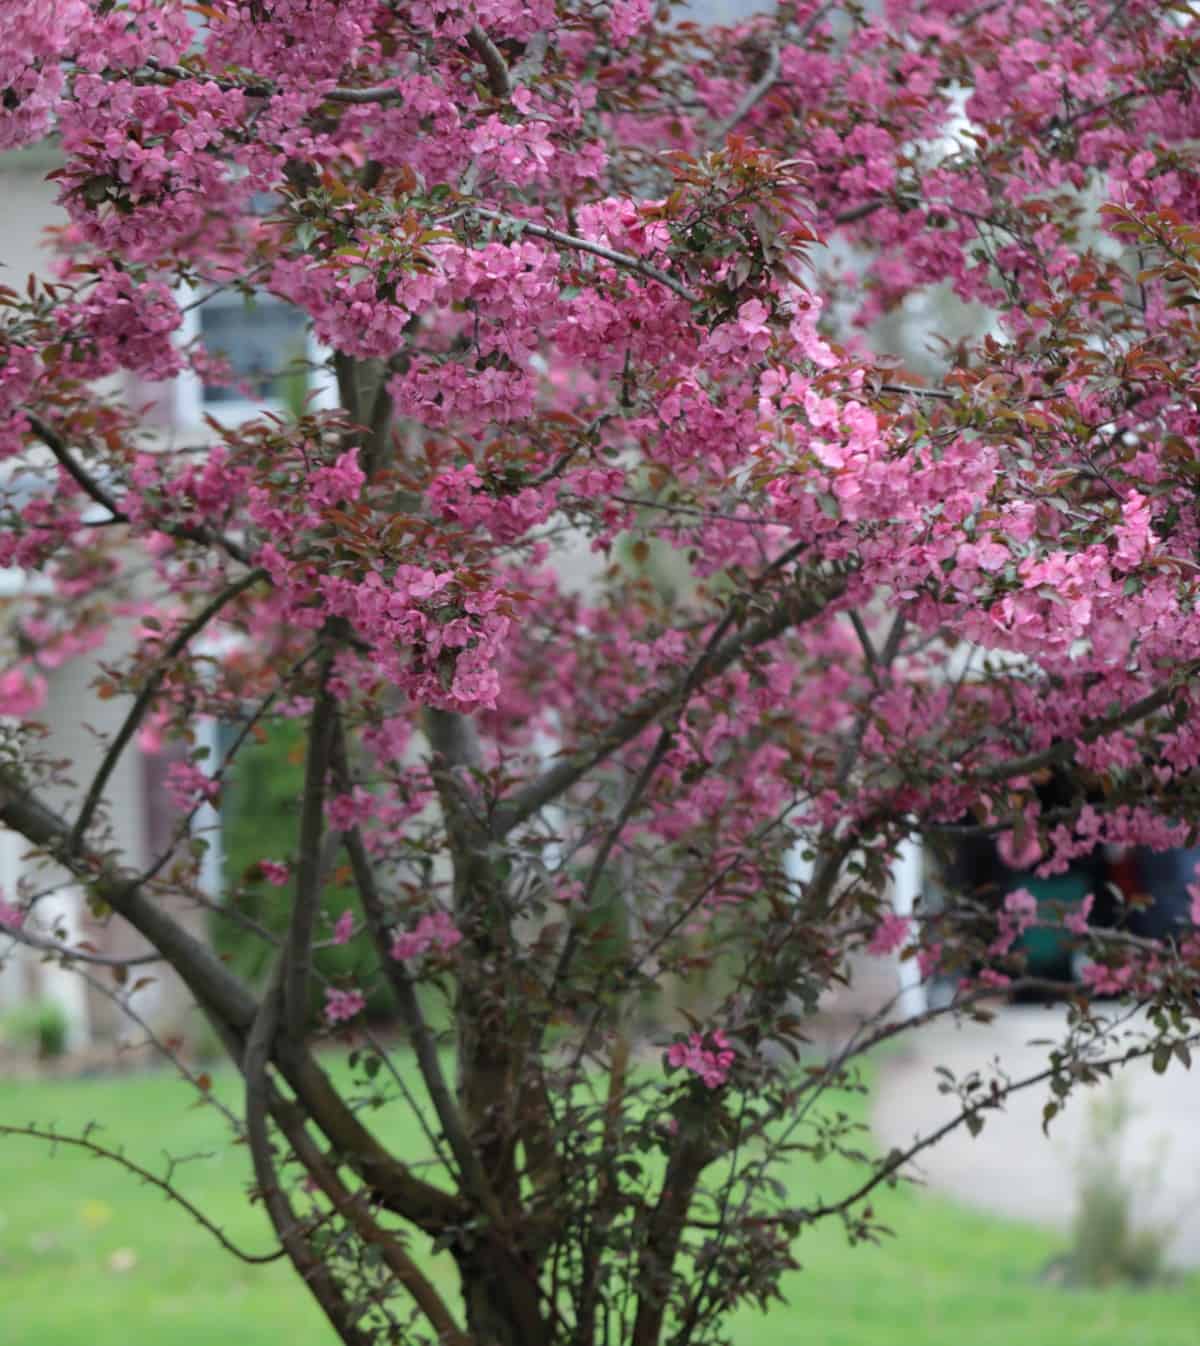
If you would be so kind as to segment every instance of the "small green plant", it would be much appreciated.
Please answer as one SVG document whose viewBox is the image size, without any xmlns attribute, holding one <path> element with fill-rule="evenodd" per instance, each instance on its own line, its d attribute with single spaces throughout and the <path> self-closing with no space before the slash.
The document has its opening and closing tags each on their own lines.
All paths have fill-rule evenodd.
<svg viewBox="0 0 1200 1346">
<path fill-rule="evenodd" d="M 1175 1232 L 1173 1224 L 1135 1221 L 1135 1206 L 1147 1207 L 1159 1187 L 1163 1168 L 1161 1152 L 1132 1168 L 1123 1161 L 1126 1133 L 1137 1111 L 1124 1088 L 1114 1088 L 1091 1102 L 1083 1152 L 1077 1164 L 1078 1189 L 1071 1248 L 1063 1266 L 1067 1284 L 1094 1287 L 1121 1283 L 1146 1286 L 1166 1276 L 1166 1255 Z"/>
<path fill-rule="evenodd" d="M 69 1024 L 66 1013 L 57 1002 L 49 999 L 38 999 L 11 1011 L 0 1019 L 0 1038 L 25 1053 L 34 1055 L 42 1061 L 57 1058 L 65 1054 L 69 1036 Z"/>
</svg>

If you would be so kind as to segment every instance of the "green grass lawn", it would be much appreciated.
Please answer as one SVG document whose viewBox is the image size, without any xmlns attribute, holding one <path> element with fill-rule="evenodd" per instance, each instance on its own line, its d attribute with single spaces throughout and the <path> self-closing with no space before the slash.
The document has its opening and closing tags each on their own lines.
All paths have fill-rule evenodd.
<svg viewBox="0 0 1200 1346">
<path fill-rule="evenodd" d="M 0 1346 L 137 1346 L 162 1340 L 173 1346 L 332 1346 L 331 1335 L 306 1294 L 283 1264 L 251 1267 L 234 1260 L 180 1210 L 115 1165 L 26 1139 L 0 1138 Z M 805 1269 L 786 1280 L 787 1304 L 737 1317 L 734 1334 L 742 1346 L 1117 1346 L 1180 1346 L 1193 1338 L 1200 1309 L 1200 1282 L 1195 1277 L 1158 1292 L 1070 1292 L 1037 1283 L 1037 1271 L 1062 1245 L 1055 1235 L 980 1216 L 910 1188 L 883 1194 L 875 1208 L 896 1234 L 879 1246 L 848 1248 L 841 1228 L 832 1224 L 808 1233 L 797 1247 Z M 262 1251 L 269 1243 L 265 1217 L 245 1201 L 248 1156 L 228 1143 L 213 1109 L 194 1107 L 192 1094 L 172 1077 L 158 1074 L 101 1080 L 0 1083 L 0 1122 L 52 1124 L 76 1132 L 91 1120 L 106 1122 L 97 1138 L 124 1144 L 130 1156 L 160 1172 L 163 1152 L 204 1155 L 181 1168 L 178 1183 L 246 1250 Z M 797 1166 L 788 1176 L 797 1200 L 838 1193 L 845 1168 Z M 383 1115 L 372 1122 L 408 1156 L 424 1153 L 426 1143 L 408 1118 Z M 453 1272 L 445 1256 L 427 1264 L 437 1279 L 452 1286 Z M 231 1076 L 220 1075 L 216 1090 L 232 1088 Z"/>
</svg>

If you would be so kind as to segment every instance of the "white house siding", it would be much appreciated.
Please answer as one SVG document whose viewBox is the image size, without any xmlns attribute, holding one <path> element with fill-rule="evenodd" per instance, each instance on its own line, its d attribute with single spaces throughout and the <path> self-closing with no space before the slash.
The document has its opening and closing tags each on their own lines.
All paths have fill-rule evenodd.
<svg viewBox="0 0 1200 1346">
<path fill-rule="evenodd" d="M 102 649 L 47 673 L 50 695 L 42 717 L 50 732 L 43 746 L 46 756 L 67 762 L 69 776 L 77 786 L 86 786 L 100 764 L 104 741 L 115 733 L 128 710 L 128 698 L 99 699 L 92 686 L 102 661 L 119 662 L 131 643 L 132 623 L 114 622 Z M 62 223 L 65 217 L 55 203 L 56 185 L 45 178 L 58 159 L 42 148 L 0 155 L 0 187 L 4 202 L 0 222 L 0 283 L 22 290 L 30 273 L 51 278 L 51 258 L 46 246 L 46 227 Z M 116 1036 L 121 1017 L 105 995 L 88 991 L 81 979 L 29 951 L 5 950 L 8 941 L 0 937 L 0 1006 L 37 996 L 53 997 L 69 1014 L 73 1044 Z M 35 931 L 47 934 L 56 926 L 76 942 L 82 938 L 113 955 L 145 951 L 133 932 L 115 922 L 99 926 L 87 911 L 78 890 L 66 885 L 50 898 L 40 900 L 30 923 Z M 146 859 L 143 764 L 140 753 L 127 751 L 113 775 L 104 801 L 115 847 L 138 864 Z M 33 870 L 21 860 L 28 847 L 11 833 L 0 832 L 0 889 L 11 897 L 22 877 L 38 892 L 53 884 L 53 873 Z M 61 787 L 47 790 L 48 801 L 67 813 L 79 791 Z M 160 1006 L 178 1018 L 169 983 L 156 989 Z M 5 607 L 9 618 L 18 610 L 19 600 Z M 99 979 L 112 979 L 106 971 L 98 969 Z M 141 996 L 148 1001 L 153 993 L 149 987 Z M 6 595 L 17 586 L 5 584 Z"/>
</svg>

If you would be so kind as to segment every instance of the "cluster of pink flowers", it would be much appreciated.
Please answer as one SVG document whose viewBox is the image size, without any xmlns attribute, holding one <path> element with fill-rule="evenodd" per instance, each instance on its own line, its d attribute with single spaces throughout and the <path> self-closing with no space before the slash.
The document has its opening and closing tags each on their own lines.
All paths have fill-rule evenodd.
<svg viewBox="0 0 1200 1346">
<path fill-rule="evenodd" d="M 1078 909 L 1064 914 L 1063 925 L 1065 929 L 1074 934 L 1082 936 L 1087 934 L 1089 918 L 1094 904 L 1094 895 L 1089 893 L 1083 899 Z"/>
<path fill-rule="evenodd" d="M 1038 921 L 1039 911 L 1037 899 L 1024 888 L 1019 888 L 1006 895 L 1003 908 L 998 920 L 998 935 L 987 950 L 991 956 L 1001 956 L 1009 951 L 1017 938 Z"/>
<path fill-rule="evenodd" d="M 495 665 L 509 629 L 510 619 L 499 609 L 504 596 L 494 590 L 482 593 L 465 590 L 453 572 L 400 564 L 389 581 L 373 570 L 359 582 L 327 576 L 317 578 L 317 588 L 329 614 L 345 617 L 380 650 L 378 670 L 420 702 L 456 709 L 494 705 L 500 687 Z M 277 562 L 269 545 L 260 554 L 263 564 L 275 569 L 286 584 L 289 577 L 280 557 Z M 406 651 L 407 657 L 399 660 L 396 651 Z M 452 671 L 447 682 L 447 664 Z"/>
<path fill-rule="evenodd" d="M 55 103 L 63 85 L 63 72 L 59 62 L 91 19 L 91 7 L 86 0 L 58 0 L 50 5 L 44 0 L 11 0 L 5 11 L 5 41 L 0 52 L 0 87 L 6 94 L 0 113 L 0 151 L 31 142 L 47 132 Z"/>
<path fill-rule="evenodd" d="M 890 912 L 883 916 L 867 944 L 867 952 L 873 956 L 880 957 L 892 954 L 899 950 L 909 938 L 911 931 L 911 922 L 909 918 Z"/>
<path fill-rule="evenodd" d="M 366 1002 L 363 994 L 355 989 L 342 989 L 327 987 L 325 994 L 325 1017 L 330 1024 L 349 1021 L 357 1016 L 365 1007 Z"/>
<path fill-rule="evenodd" d="M 1189 917 L 1193 926 L 1200 930 L 1200 882 L 1194 882 L 1187 885 L 1186 890 L 1190 898 Z"/>
<path fill-rule="evenodd" d="M 527 487 L 505 493 L 492 493 L 486 490 L 484 482 L 473 463 L 458 469 L 450 469 L 439 474 L 431 484 L 427 496 L 430 506 L 448 521 L 454 521 L 466 528 L 486 530 L 498 543 L 511 542 L 523 537 L 534 527 L 548 519 L 557 504 L 557 483 L 547 483 L 540 487 Z"/>
<path fill-rule="evenodd" d="M 48 693 L 48 685 L 45 677 L 26 665 L 18 665 L 0 674 L 0 715 L 18 718 L 29 718 L 35 716 L 45 705 Z"/>
<path fill-rule="evenodd" d="M 81 232 L 98 245 L 129 258 L 152 260 L 174 246 L 189 251 L 202 248 L 196 232 L 211 221 L 213 230 L 221 228 L 220 208 L 224 207 L 227 221 L 248 196 L 252 184 L 231 173 L 227 157 L 213 152 L 245 122 L 247 100 L 239 90 L 225 90 L 209 80 L 182 80 L 170 87 L 105 80 L 101 75 L 81 74 L 75 78 L 72 99 L 61 109 L 60 127 L 69 158 L 61 179 L 62 200 Z"/>
<path fill-rule="evenodd" d="M 21 928 L 25 918 L 25 913 L 23 909 L 0 897 L 0 928 L 5 928 L 11 930 L 17 930 Z"/>
<path fill-rule="evenodd" d="M 435 948 L 444 953 L 449 952 L 462 941 L 463 936 L 446 912 L 439 910 L 421 916 L 413 930 L 395 933 L 391 948 L 391 957 L 399 961 L 408 961 L 416 958 Z"/>
<path fill-rule="evenodd" d="M 722 1030 L 715 1030 L 708 1034 L 694 1033 L 684 1042 L 675 1042 L 667 1051 L 666 1058 L 668 1065 L 674 1068 L 683 1068 L 695 1073 L 709 1089 L 716 1089 L 725 1083 L 735 1060 L 735 1053 Z"/>
<path fill-rule="evenodd" d="M 168 766 L 166 776 L 166 788 L 173 805 L 182 812 L 189 812 L 200 803 L 207 802 L 212 803 L 219 797 L 220 785 L 201 768 L 189 762 L 173 762 Z"/>
</svg>

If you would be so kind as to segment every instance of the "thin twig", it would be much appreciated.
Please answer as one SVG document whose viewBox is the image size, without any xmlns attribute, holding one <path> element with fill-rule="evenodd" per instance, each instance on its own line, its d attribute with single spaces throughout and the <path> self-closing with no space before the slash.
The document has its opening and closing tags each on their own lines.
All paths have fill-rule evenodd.
<svg viewBox="0 0 1200 1346">
<path fill-rule="evenodd" d="M 244 1128 L 240 1118 L 223 1102 L 218 1098 L 208 1083 L 189 1068 L 178 1053 L 159 1037 L 150 1025 L 130 1003 L 133 990 L 124 993 L 83 969 L 75 968 L 74 973 L 94 990 L 111 1001 L 123 1015 L 135 1024 L 145 1033 L 147 1041 L 199 1095 L 199 1100 L 220 1112 L 238 1138 L 244 1137 Z"/>
<path fill-rule="evenodd" d="M 939 388 L 920 387 L 911 385 L 895 383 L 883 383 L 878 385 L 880 391 L 918 397 L 949 401 L 955 400 L 957 395 L 951 391 Z"/>
<path fill-rule="evenodd" d="M 762 76 L 745 94 L 733 112 L 717 125 L 709 139 L 710 146 L 717 147 L 724 145 L 727 137 L 771 90 L 779 78 L 781 67 L 780 51 L 777 43 L 772 43 L 768 56 L 767 68 Z"/>
<path fill-rule="evenodd" d="M 271 1112 L 272 1094 L 267 1068 L 280 1026 L 283 1008 L 283 984 L 287 966 L 286 952 L 281 952 L 275 961 L 264 996 L 247 1037 L 241 1064 L 245 1085 L 246 1133 L 259 1195 L 288 1256 L 344 1342 L 351 1346 L 368 1346 L 369 1337 L 355 1326 L 357 1315 L 324 1259 L 317 1254 L 280 1182 L 271 1139 L 268 1118 Z"/>
<path fill-rule="evenodd" d="M 724 672 L 752 649 L 777 638 L 796 625 L 809 621 L 836 600 L 846 590 L 847 576 L 840 573 L 814 585 L 814 590 L 804 595 L 785 594 L 770 612 L 746 626 L 714 649 L 693 685 L 694 670 L 669 686 L 647 694 L 608 729 L 557 762 L 497 807 L 492 820 L 493 835 L 498 839 L 551 802 L 678 703 L 686 688 L 692 692 L 703 682 Z"/>
<path fill-rule="evenodd" d="M 70 849 L 78 848 L 86 833 L 105 790 L 122 754 L 150 707 L 171 665 L 197 635 L 231 602 L 266 577 L 266 571 L 256 568 L 224 589 L 183 626 L 163 652 L 137 696 L 117 734 L 107 751 L 86 795 L 70 837 Z"/>
<path fill-rule="evenodd" d="M 403 964 L 391 956 L 384 902 L 360 829 L 356 826 L 344 834 L 346 850 L 369 929 L 406 1028 L 425 1086 L 466 1185 L 484 1206 L 495 1205 L 490 1183 L 444 1077 L 435 1041 L 422 1012 L 414 984 Z M 350 789 L 349 765 L 343 730 L 339 722 L 333 744 L 333 768 L 340 789 Z"/>
<path fill-rule="evenodd" d="M 29 410 L 24 410 L 23 415 L 38 438 L 48 447 L 58 463 L 91 499 L 108 510 L 115 521 L 127 522 L 127 516 L 112 495 L 84 469 L 70 453 L 64 440 L 40 416 Z"/>
<path fill-rule="evenodd" d="M 59 957 L 72 963 L 76 962 L 105 967 L 127 968 L 163 962 L 162 955 L 156 953 L 126 957 L 107 956 L 81 949 L 73 949 L 56 941 L 38 936 L 21 927 L 6 926 L 0 932 L 0 937 L 6 936 L 25 946 L 42 953 Z"/>
<path fill-rule="evenodd" d="M 63 437 L 36 413 L 26 408 L 22 412 L 36 437 L 48 448 L 62 467 L 91 499 L 108 510 L 112 518 L 101 522 L 111 525 L 115 523 L 130 524 L 131 520 L 114 496 L 91 475 L 72 455 Z M 206 529 L 164 521 L 155 521 L 156 530 L 174 538 L 218 547 L 233 559 L 244 565 L 250 565 L 250 555 L 240 544 Z"/>
<path fill-rule="evenodd" d="M 471 214 L 517 228 L 521 231 L 568 248 L 594 255 L 622 269 L 630 271 L 663 285 L 691 304 L 696 305 L 702 302 L 700 297 L 670 275 L 649 263 L 630 255 L 541 224 L 476 205 L 465 207 Z"/>
<path fill-rule="evenodd" d="M 904 1150 L 894 1151 L 869 1180 L 840 1201 L 805 1210 L 802 1217 L 809 1222 L 844 1212 L 867 1196 L 878 1186 L 889 1179 L 921 1152 L 935 1145 L 956 1129 L 984 1112 L 999 1110 L 1011 1095 L 1042 1083 L 1061 1073 L 1061 1066 L 1051 1066 L 1021 1080 L 1000 1086 L 979 1102 L 968 1105 L 957 1115 Z M 1119 1055 L 1083 1062 L 1088 1070 L 1101 1071 L 1152 1054 L 1156 1043 L 1138 1048 L 1131 1048 Z M 1200 1033 L 1180 1040 L 1190 1044 L 1200 1043 Z"/>
<path fill-rule="evenodd" d="M 1080 744 L 1089 744 L 1109 733 L 1126 726 L 1166 706 L 1185 684 L 1200 671 L 1200 661 L 1192 661 L 1178 670 L 1175 678 L 1153 692 L 1119 711 L 1089 721 L 1068 738 L 1063 738 L 1043 751 L 962 772 L 962 783 L 995 782 L 1029 774 L 1074 757 Z"/>
<path fill-rule="evenodd" d="M 245 1263 L 252 1264 L 264 1264 L 277 1261 L 286 1254 L 282 1248 L 271 1253 L 258 1255 L 247 1253 L 231 1241 L 197 1206 L 181 1193 L 167 1180 L 158 1176 L 129 1158 L 120 1151 L 111 1149 L 91 1140 L 88 1135 L 78 1136 L 63 1135 L 51 1129 L 33 1125 L 19 1126 L 0 1123 L 0 1135 L 25 1137 L 39 1139 L 54 1145 L 64 1145 L 82 1149 L 97 1157 L 110 1160 L 120 1165 L 146 1183 L 160 1190 L 168 1199 L 181 1207 L 221 1244 L 223 1248 Z"/>
<path fill-rule="evenodd" d="M 286 691 L 303 668 L 320 650 L 320 643 L 313 643 L 294 664 L 281 675 L 279 681 L 260 701 L 254 710 L 242 723 L 237 734 L 227 749 L 220 764 L 209 779 L 215 784 L 221 783 L 247 739 L 272 706 Z M 199 801 L 180 819 L 170 844 L 139 875 L 138 882 L 142 884 L 149 882 L 158 875 L 175 853 L 177 846 L 190 831 L 193 821 L 206 801 Z M 232 914 L 227 908 L 213 902 L 212 909 L 226 915 Z M 250 921 L 248 926 L 261 936 L 268 933 Z M 249 919 L 239 912 L 236 917 L 245 925 Z"/>
<path fill-rule="evenodd" d="M 215 85 L 228 92 L 240 92 L 248 97 L 269 99 L 278 96 L 279 90 L 275 84 L 264 80 L 243 83 L 203 71 L 161 62 L 150 56 L 144 63 L 153 78 L 149 82 L 164 83 L 158 76 L 167 76 L 174 80 L 197 80 Z M 401 87 L 386 86 L 370 88 L 335 87 L 322 95 L 326 101 L 355 105 L 382 103 L 403 100 L 406 90 Z M 146 80 L 147 76 L 133 71 L 132 80 Z"/>
</svg>

